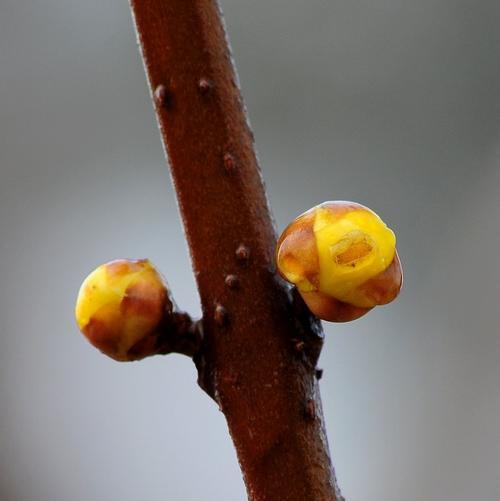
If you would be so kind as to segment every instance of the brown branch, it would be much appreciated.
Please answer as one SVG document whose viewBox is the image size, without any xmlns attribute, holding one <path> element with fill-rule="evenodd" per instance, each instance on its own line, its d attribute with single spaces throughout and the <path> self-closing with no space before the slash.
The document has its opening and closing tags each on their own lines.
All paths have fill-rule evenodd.
<svg viewBox="0 0 500 501">
<path fill-rule="evenodd" d="M 216 0 L 132 0 L 131 2 L 146 68 L 185 226 L 203 310 L 204 345 L 196 359 L 200 375 L 200 384 L 218 403 L 228 422 L 251 500 L 341 500 L 329 456 L 315 367 L 322 342 L 321 326 L 276 275 L 274 260 L 275 235 L 253 146 L 253 137 L 247 121 Z"/>
</svg>

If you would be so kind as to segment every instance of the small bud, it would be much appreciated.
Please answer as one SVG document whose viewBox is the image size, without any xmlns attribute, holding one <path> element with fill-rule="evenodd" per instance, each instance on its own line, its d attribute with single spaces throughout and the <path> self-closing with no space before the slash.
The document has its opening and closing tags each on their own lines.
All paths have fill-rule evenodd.
<svg viewBox="0 0 500 501">
<path fill-rule="evenodd" d="M 159 330 L 164 321 L 172 315 L 173 305 L 169 297 L 166 284 L 149 260 L 126 260 L 122 259 L 103 264 L 89 274 L 81 286 L 76 303 L 75 313 L 77 324 L 82 332 L 90 342 L 103 353 L 118 361 L 129 361 L 138 360 L 156 353 Z"/>
<path fill-rule="evenodd" d="M 237 259 L 240 263 L 244 265 L 248 263 L 250 256 L 250 249 L 246 246 L 244 244 L 240 244 L 236 250 L 235 254 Z"/>
<path fill-rule="evenodd" d="M 201 94 L 204 95 L 208 94 L 211 91 L 212 87 L 212 82 L 205 78 L 203 78 L 199 80 L 198 84 L 198 88 Z"/>
<path fill-rule="evenodd" d="M 306 403 L 305 410 L 305 415 L 306 419 L 312 421 L 316 419 L 316 407 L 315 402 L 313 399 L 309 399 Z"/>
<path fill-rule="evenodd" d="M 341 322 L 353 320 L 363 315 L 376 305 L 386 304 L 395 299 L 401 289 L 402 281 L 402 269 L 397 252 L 395 235 L 373 211 L 357 203 L 334 201 L 321 204 L 300 215 L 284 230 L 277 244 L 276 257 L 279 273 L 288 281 L 296 285 L 301 295 L 311 311 L 320 318 L 330 321 Z"/>
<path fill-rule="evenodd" d="M 232 289 L 236 289 L 238 288 L 240 284 L 238 276 L 233 274 L 228 274 L 225 278 L 225 283 L 228 288 Z"/>
<path fill-rule="evenodd" d="M 216 324 L 220 327 L 225 327 L 228 322 L 228 316 L 226 308 L 222 305 L 221 304 L 217 304 L 214 311 L 214 319 Z"/>
<path fill-rule="evenodd" d="M 154 97 L 158 105 L 159 106 L 166 109 L 170 108 L 172 104 L 172 96 L 170 90 L 163 84 L 159 84 L 156 88 L 154 92 Z"/>
</svg>

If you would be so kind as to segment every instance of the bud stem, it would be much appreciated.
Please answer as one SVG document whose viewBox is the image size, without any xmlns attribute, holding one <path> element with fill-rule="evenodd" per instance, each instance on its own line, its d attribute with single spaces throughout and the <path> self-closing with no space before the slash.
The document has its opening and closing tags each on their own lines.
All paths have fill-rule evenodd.
<svg viewBox="0 0 500 501">
<path fill-rule="evenodd" d="M 157 354 L 162 354 L 177 353 L 185 355 L 193 359 L 201 349 L 203 339 L 202 324 L 200 320 L 194 321 L 186 312 L 174 312 L 169 323 L 165 325 L 160 334 Z"/>
</svg>

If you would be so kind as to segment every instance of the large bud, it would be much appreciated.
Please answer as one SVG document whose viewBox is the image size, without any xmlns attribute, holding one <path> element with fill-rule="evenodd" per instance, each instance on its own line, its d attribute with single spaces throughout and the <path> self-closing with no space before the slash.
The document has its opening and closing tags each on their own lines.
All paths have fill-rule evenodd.
<svg viewBox="0 0 500 501">
<path fill-rule="evenodd" d="M 400 261 L 396 249 L 396 237 L 376 213 L 361 205 L 353 202 L 335 201 L 321 204 L 300 215 L 284 230 L 277 244 L 276 257 L 279 273 L 288 281 L 296 285 L 302 297 L 312 312 L 324 320 L 342 322 L 356 319 L 368 312 L 373 306 L 390 303 L 398 294 L 402 285 L 402 273 Z"/>
<path fill-rule="evenodd" d="M 97 348 L 105 354 L 118 361 L 127 361 L 138 360 L 156 353 L 160 329 L 172 315 L 173 305 L 169 297 L 166 284 L 149 260 L 130 260 L 120 259 L 101 265 L 88 275 L 81 286 L 76 303 L 75 314 L 78 326 L 87 339 Z"/>
</svg>

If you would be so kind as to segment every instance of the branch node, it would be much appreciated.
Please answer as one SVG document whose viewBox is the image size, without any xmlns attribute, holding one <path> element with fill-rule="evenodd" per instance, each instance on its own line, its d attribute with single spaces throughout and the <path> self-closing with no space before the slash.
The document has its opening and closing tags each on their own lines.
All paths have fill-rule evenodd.
<svg viewBox="0 0 500 501">
<path fill-rule="evenodd" d="M 228 314 L 226 309 L 223 305 L 219 304 L 217 304 L 214 311 L 214 320 L 216 324 L 220 327 L 225 327 L 228 323 Z"/>
<path fill-rule="evenodd" d="M 306 403 L 305 410 L 305 416 L 306 420 L 310 421 L 314 421 L 316 418 L 316 407 L 315 402 L 313 399 L 309 399 Z"/>
<path fill-rule="evenodd" d="M 227 287 L 231 289 L 238 289 L 240 284 L 238 276 L 233 274 L 228 274 L 225 278 L 225 283 Z"/>
<path fill-rule="evenodd" d="M 212 90 L 213 86 L 212 82 L 209 80 L 205 78 L 201 78 L 198 83 L 198 88 L 200 92 L 202 95 L 206 95 Z"/>
<path fill-rule="evenodd" d="M 235 254 L 237 259 L 239 263 L 243 265 L 247 265 L 249 261 L 250 257 L 250 250 L 246 245 L 242 244 L 240 244 L 236 250 Z"/>
<path fill-rule="evenodd" d="M 165 84 L 161 84 L 156 87 L 154 93 L 154 97 L 156 102 L 159 107 L 166 109 L 171 109 L 173 101 L 173 97 L 171 92 Z"/>
<path fill-rule="evenodd" d="M 235 172 L 236 168 L 236 162 L 234 157 L 231 153 L 227 152 L 223 155 L 223 159 L 224 167 L 227 173 L 231 174 Z"/>
<path fill-rule="evenodd" d="M 306 343 L 302 340 L 296 338 L 292 338 L 291 341 L 293 345 L 293 348 L 295 352 L 300 353 L 304 352 L 304 351 L 306 347 Z"/>
</svg>

